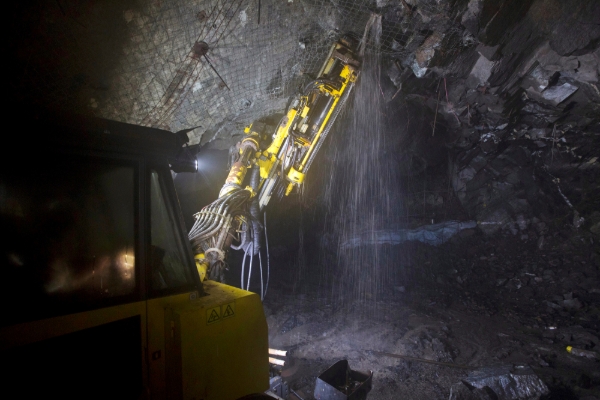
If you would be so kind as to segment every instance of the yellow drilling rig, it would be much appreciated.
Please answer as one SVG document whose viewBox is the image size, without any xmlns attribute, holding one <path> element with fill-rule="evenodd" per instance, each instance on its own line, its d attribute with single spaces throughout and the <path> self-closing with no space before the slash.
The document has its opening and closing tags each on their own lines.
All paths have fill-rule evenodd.
<svg viewBox="0 0 600 400">
<path fill-rule="evenodd" d="M 264 130 L 263 124 L 252 124 L 245 129 L 245 137 L 234 147 L 230 171 L 217 200 L 205 207 L 195 215 L 196 221 L 189 234 L 195 255 L 197 268 L 201 279 L 208 277 L 213 280 L 222 280 L 225 267 L 226 252 L 230 247 L 243 250 L 247 254 L 260 256 L 260 213 L 273 196 L 286 196 L 303 183 L 306 175 L 316 155 L 326 138 L 335 120 L 350 94 L 358 76 L 360 63 L 356 55 L 356 44 L 350 37 L 341 39 L 332 46 L 317 78 L 305 86 L 302 92 L 293 98 L 287 112 L 279 123 L 271 137 Z"/>
<path fill-rule="evenodd" d="M 23 399 L 44 397 L 215 400 L 237 399 L 269 389 L 269 357 L 267 325 L 259 295 L 220 283 L 227 250 L 231 247 L 257 252 L 260 223 L 258 215 L 274 195 L 287 195 L 302 182 L 357 79 L 359 66 L 353 42 L 344 38 L 333 45 L 318 75 L 293 101 L 272 136 L 259 129 L 259 123 L 249 126 L 234 155 L 229 175 L 218 199 L 197 214 L 195 224 L 187 238 L 170 170 L 184 170 L 191 160 L 182 158 L 182 136 L 161 130 L 87 117 L 63 118 L 57 114 L 30 111 L 29 132 L 44 132 L 33 147 L 25 135 L 17 137 L 22 146 L 4 146 L 0 172 L 0 217 L 3 240 L 0 244 L 0 267 L 3 285 L 0 296 L 5 308 L 0 323 L 0 354 L 6 367 L 2 379 L 5 391 Z"/>
</svg>

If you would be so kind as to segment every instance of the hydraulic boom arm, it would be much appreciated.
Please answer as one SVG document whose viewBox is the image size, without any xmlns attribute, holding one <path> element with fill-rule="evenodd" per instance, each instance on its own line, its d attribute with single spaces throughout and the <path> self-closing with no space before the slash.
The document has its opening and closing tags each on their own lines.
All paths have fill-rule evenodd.
<svg viewBox="0 0 600 400">
<path fill-rule="evenodd" d="M 195 215 L 195 223 L 189 234 L 201 279 L 223 280 L 226 252 L 230 248 L 243 250 L 246 254 L 255 255 L 259 253 L 261 225 L 260 213 L 274 195 L 279 198 L 290 194 L 294 188 L 302 184 L 315 156 L 326 138 L 336 118 L 340 112 L 356 81 L 360 64 L 355 53 L 355 44 L 350 38 L 342 38 L 331 47 L 329 54 L 316 79 L 305 86 L 302 92 L 293 98 L 290 106 L 271 137 L 263 132 L 258 122 L 246 127 L 244 138 L 233 148 L 231 166 L 227 179 L 219 194 L 219 198 Z"/>
</svg>

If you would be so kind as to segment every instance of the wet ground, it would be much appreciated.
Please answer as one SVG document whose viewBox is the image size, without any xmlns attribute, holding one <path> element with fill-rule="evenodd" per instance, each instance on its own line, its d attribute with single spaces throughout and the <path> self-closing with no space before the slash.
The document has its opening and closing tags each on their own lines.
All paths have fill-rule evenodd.
<svg viewBox="0 0 600 400">
<path fill-rule="evenodd" d="M 600 282 L 598 246 L 591 235 L 568 229 L 551 235 L 537 236 L 532 231 L 527 239 L 522 235 L 497 236 L 492 240 L 477 232 L 468 232 L 437 248 L 421 244 L 397 245 L 397 252 L 410 253 L 409 261 L 399 261 L 398 267 L 406 270 L 401 281 L 392 282 L 372 301 L 340 303 L 331 299 L 327 287 L 310 285 L 308 278 L 303 285 L 286 285 L 285 279 L 273 282 L 265 302 L 271 347 L 289 350 L 288 364 L 284 373 L 292 389 L 305 399 L 311 399 L 317 375 L 339 359 L 347 359 L 352 369 L 374 372 L 373 386 L 368 399 L 437 399 L 466 398 L 456 394 L 457 387 L 470 371 L 460 366 L 477 368 L 493 365 L 529 365 L 551 391 L 544 399 L 600 399 L 600 361 L 568 354 L 566 346 L 598 352 L 600 331 Z M 448 363 L 455 366 L 435 365 L 374 354 L 371 350 Z"/>
</svg>

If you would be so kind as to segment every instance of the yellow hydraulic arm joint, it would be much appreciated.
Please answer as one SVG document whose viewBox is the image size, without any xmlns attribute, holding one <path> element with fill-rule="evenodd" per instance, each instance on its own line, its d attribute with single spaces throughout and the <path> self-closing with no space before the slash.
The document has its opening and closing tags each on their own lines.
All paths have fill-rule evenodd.
<svg viewBox="0 0 600 400">
<path fill-rule="evenodd" d="M 208 271 L 209 265 L 209 261 L 205 258 L 205 254 L 203 253 L 199 253 L 195 255 L 195 261 L 196 267 L 200 277 L 200 281 L 204 281 L 206 278 Z"/>
<path fill-rule="evenodd" d="M 244 139 L 238 144 L 239 148 L 239 160 L 233 163 L 231 167 L 226 181 L 219 194 L 219 198 L 225 196 L 237 187 L 241 187 L 247 172 L 248 167 L 255 158 L 256 153 L 259 148 L 259 141 L 258 134 L 250 131 Z"/>
</svg>

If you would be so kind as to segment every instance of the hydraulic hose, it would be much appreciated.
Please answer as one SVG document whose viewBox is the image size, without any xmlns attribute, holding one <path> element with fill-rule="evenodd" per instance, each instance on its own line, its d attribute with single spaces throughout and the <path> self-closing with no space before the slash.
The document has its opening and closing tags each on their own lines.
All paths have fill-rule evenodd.
<svg viewBox="0 0 600 400">
<path fill-rule="evenodd" d="M 261 301 L 265 300 L 264 299 L 264 291 L 263 274 L 263 270 L 262 261 L 261 252 L 258 253 L 259 257 L 259 263 L 260 273 L 261 291 Z"/>
<path fill-rule="evenodd" d="M 270 259 L 269 252 L 268 239 L 267 226 L 267 222 L 266 211 L 264 214 L 264 227 L 265 239 L 267 255 L 267 278 L 266 285 L 263 298 L 266 296 L 268 289 L 270 274 Z"/>
<path fill-rule="evenodd" d="M 314 89 L 318 89 L 318 85 L 321 84 L 328 85 L 337 90 L 339 90 L 340 86 L 340 84 L 341 83 L 326 79 L 318 79 L 308 83 L 304 88 L 303 94 L 307 96 L 308 92 Z"/>
<path fill-rule="evenodd" d="M 248 191 L 241 189 L 237 189 L 217 200 L 202 210 L 198 219 L 197 219 L 188 236 L 192 243 L 196 247 L 201 245 L 201 241 L 217 233 L 223 226 L 227 217 L 237 212 L 240 207 L 247 201 L 250 195 Z"/>
<path fill-rule="evenodd" d="M 244 289 L 244 280 L 245 264 L 247 255 L 247 251 L 244 251 L 243 262 L 242 261 L 241 275 L 240 288 L 243 289 Z"/>
<path fill-rule="evenodd" d="M 248 272 L 248 277 L 247 281 L 246 290 L 249 290 L 250 278 L 251 278 L 253 262 L 253 260 L 254 248 L 253 243 L 249 246 L 252 246 L 252 250 L 250 253 L 250 262 Z"/>
<path fill-rule="evenodd" d="M 243 223 L 241 228 L 242 228 L 241 232 L 240 233 L 240 242 L 237 246 L 232 244 L 230 247 L 235 250 L 245 249 L 249 242 L 249 236 L 248 232 L 249 228 L 247 223 Z M 239 211 L 236 215 L 232 215 L 234 219 L 237 215 L 242 215 L 248 220 L 251 218 L 250 215 L 245 212 Z"/>
<path fill-rule="evenodd" d="M 253 255 L 257 255 L 260 250 L 260 238 L 261 234 L 260 217 L 260 209 L 257 195 L 251 200 L 250 207 L 250 214 L 252 217 L 251 226 L 252 224 L 252 231 L 253 251 Z M 260 181 L 260 171 L 257 165 L 251 170 L 250 179 L 250 187 L 257 193 Z"/>
</svg>

